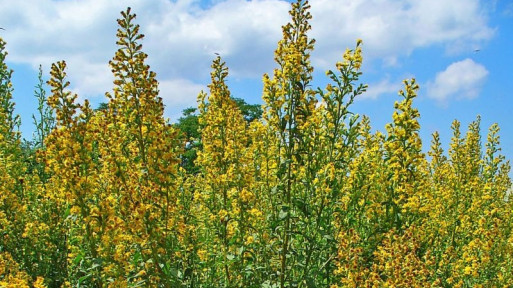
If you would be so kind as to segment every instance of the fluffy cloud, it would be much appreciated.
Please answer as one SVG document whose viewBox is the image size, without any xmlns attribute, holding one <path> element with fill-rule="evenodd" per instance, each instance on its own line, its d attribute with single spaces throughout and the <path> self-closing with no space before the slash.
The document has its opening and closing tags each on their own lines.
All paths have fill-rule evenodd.
<svg viewBox="0 0 513 288">
<path fill-rule="evenodd" d="M 380 95 L 387 94 L 392 94 L 396 95 L 401 88 L 401 81 L 397 81 L 391 82 L 390 81 L 389 77 L 387 77 L 376 83 L 372 83 L 368 84 L 368 86 L 367 90 L 363 95 L 358 98 L 361 99 L 377 99 Z"/>
<path fill-rule="evenodd" d="M 239 77 L 261 77 L 263 72 L 273 64 L 273 50 L 281 36 L 280 26 L 287 22 L 288 18 L 287 11 L 289 6 L 286 2 L 274 0 L 262 1 L 226 0 L 215 5 L 204 11 L 191 4 L 186 7 L 175 7 L 174 11 L 168 11 L 161 21 L 151 21 L 146 29 L 148 37 L 152 39 L 148 44 L 148 50 L 159 63 L 165 58 L 169 66 L 162 70 L 164 77 L 169 76 L 174 77 L 179 75 L 183 77 L 208 76 L 210 63 L 215 56 L 214 53 L 219 53 L 228 62 L 232 75 Z"/>
<path fill-rule="evenodd" d="M 159 82 L 159 94 L 168 109 L 171 110 L 169 115 L 173 121 L 178 119 L 181 115 L 179 110 L 176 108 L 180 107 L 184 108 L 189 107 L 195 107 L 197 103 L 197 97 L 201 91 L 208 91 L 207 87 L 193 82 L 187 79 L 181 78 L 175 78 L 170 80 L 166 80 Z"/>
<path fill-rule="evenodd" d="M 227 62 L 231 75 L 240 79 L 260 79 L 263 72 L 270 72 L 273 66 L 273 51 L 281 35 L 280 26 L 288 21 L 289 1 L 279 0 L 213 0 L 209 1 L 189 0 L 138 0 L 116 1 L 90 0 L 77 1 L 35 0 L 16 1 L 0 0 L 0 17 L 2 27 L 7 28 L 1 34 L 8 43 L 9 61 L 33 65 L 35 71 L 40 63 L 48 70 L 50 63 L 63 59 L 67 61 L 69 68 L 68 74 L 74 90 L 86 97 L 100 96 L 111 88 L 112 78 L 107 62 L 115 52 L 116 17 L 129 5 L 138 16 L 137 21 L 146 37 L 143 43 L 149 57 L 148 61 L 163 85 L 187 81 L 186 88 L 204 86 L 209 80 L 210 63 L 216 53 L 220 53 Z M 492 37 L 494 30 L 488 26 L 483 7 L 478 0 L 312 0 L 312 36 L 318 40 L 312 59 L 313 63 L 322 70 L 332 67 L 346 47 L 352 47 L 357 37 L 364 40 L 364 55 L 367 61 L 377 61 L 387 65 L 396 64 L 415 49 L 432 45 L 443 45 L 452 52 L 471 47 Z M 190 103 L 196 99 L 182 99 L 190 93 L 166 94 L 165 99 L 171 103 Z M 374 91 L 385 90 L 386 83 L 382 83 Z"/>
<path fill-rule="evenodd" d="M 444 70 L 436 74 L 436 78 L 427 84 L 427 96 L 434 99 L 445 105 L 450 98 L 463 99 L 472 99 L 477 97 L 484 82 L 488 74 L 487 70 L 483 65 L 476 63 L 472 60 L 467 58 L 468 59 L 453 63 Z"/>
<path fill-rule="evenodd" d="M 249 1 L 241 0 L 213 1 L 206 7 L 201 1 L 187 0 L 151 0 L 106 1 L 100 0 L 68 1 L 42 0 L 12 1 L 0 0 L 0 18 L 6 30 L 2 35 L 8 43 L 9 62 L 28 64 L 36 70 L 41 63 L 47 71 L 52 63 L 64 59 L 68 64 L 68 75 L 73 89 L 83 97 L 101 96 L 112 87 L 112 77 L 108 63 L 116 49 L 115 36 L 117 25 L 115 19 L 119 18 L 119 12 L 130 5 L 137 16 L 136 22 L 141 25 L 141 30 L 146 36 L 143 42 L 145 51 L 149 54 L 148 62 L 157 74 L 162 86 L 161 91 L 179 91 L 174 95 L 167 94 L 165 98 L 168 106 L 179 103 L 195 104 L 196 94 L 191 99 L 191 89 L 199 87 L 209 81 L 210 63 L 218 52 L 229 64 L 231 76 L 259 78 L 272 67 L 274 47 L 281 36 L 280 26 L 287 22 L 289 3 L 278 0 Z M 167 88 L 172 86 L 184 89 L 189 93 Z M 187 84 L 179 87 L 176 83 Z"/>
<path fill-rule="evenodd" d="M 364 54 L 369 60 L 381 59 L 384 64 L 396 64 L 398 57 L 407 56 L 415 49 L 437 45 L 443 45 L 448 53 L 467 52 L 480 43 L 490 39 L 496 31 L 488 26 L 484 6 L 477 0 L 454 0 L 450 1 L 436 0 L 401 0 L 397 1 L 369 0 L 318 0 L 312 2 L 312 19 L 313 36 L 318 39 L 317 50 L 314 60 L 324 64 L 330 64 L 340 58 L 340 53 L 347 47 L 353 47 L 358 37 L 364 40 Z"/>
</svg>

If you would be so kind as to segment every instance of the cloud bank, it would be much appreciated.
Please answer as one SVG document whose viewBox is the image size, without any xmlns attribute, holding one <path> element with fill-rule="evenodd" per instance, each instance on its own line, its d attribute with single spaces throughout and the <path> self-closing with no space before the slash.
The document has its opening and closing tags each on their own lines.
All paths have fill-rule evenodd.
<svg viewBox="0 0 513 288">
<path fill-rule="evenodd" d="M 479 64 L 468 58 L 467 59 L 450 64 L 444 71 L 437 73 L 435 79 L 427 84 L 427 93 L 428 97 L 432 98 L 445 105 L 447 104 L 448 100 L 455 98 L 456 99 L 472 99 L 477 97 L 486 78 L 489 72 L 487 70 L 483 65 Z"/>
<path fill-rule="evenodd" d="M 435 0 L 350 0 L 344 1 L 318 0 L 311 2 L 313 18 L 312 23 L 314 37 L 318 39 L 316 61 L 323 63 L 333 63 L 334 59 L 338 59 L 341 49 L 354 46 L 355 39 L 360 38 L 364 40 L 364 52 L 367 59 L 373 60 L 380 59 L 383 64 L 395 64 L 400 57 L 408 56 L 413 50 L 438 45 L 443 46 L 448 54 L 452 54 L 464 51 L 471 51 L 473 47 L 492 38 L 496 30 L 488 26 L 484 6 L 477 0 L 453 0 L 449 1 Z"/>
<path fill-rule="evenodd" d="M 96 97 L 111 89 L 113 80 L 107 64 L 116 50 L 115 42 L 116 22 L 120 12 L 130 5 L 138 16 L 136 20 L 146 37 L 143 43 L 145 52 L 149 54 L 149 63 L 158 76 L 166 105 L 195 105 L 197 92 L 209 81 L 210 64 L 215 52 L 221 54 L 230 68 L 230 74 L 238 79 L 261 79 L 263 72 L 270 72 L 274 66 L 273 53 L 277 42 L 281 37 L 281 25 L 288 22 L 289 2 L 281 0 L 224 0 L 220 1 L 176 0 L 135 0 L 119 1 L 85 0 L 79 1 L 33 0 L 16 1 L 0 0 L 0 23 L 6 30 L 2 35 L 8 43 L 9 61 L 29 65 L 36 70 L 40 63 L 48 70 L 51 63 L 63 59 L 68 63 L 68 74 L 74 90 L 80 93 L 82 97 Z M 485 10 L 479 0 L 312 0 L 312 37 L 316 38 L 317 45 L 312 58 L 313 64 L 321 70 L 329 69 L 339 60 L 346 47 L 353 47 L 357 38 L 364 39 L 364 55 L 367 61 L 386 66 L 395 64 L 416 49 L 439 45 L 445 47 L 447 53 L 455 53 L 489 40 L 494 34 L 494 29 L 488 25 Z M 375 91 L 376 97 L 381 90 L 388 92 L 384 81 Z M 433 97 L 446 98 L 434 87 Z"/>
</svg>

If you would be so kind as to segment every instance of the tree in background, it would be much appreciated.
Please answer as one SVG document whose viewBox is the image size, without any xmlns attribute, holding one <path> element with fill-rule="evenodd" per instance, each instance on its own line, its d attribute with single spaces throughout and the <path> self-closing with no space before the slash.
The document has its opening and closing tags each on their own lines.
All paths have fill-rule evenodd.
<svg viewBox="0 0 513 288">
<path fill-rule="evenodd" d="M 181 157 L 181 166 L 187 171 L 192 174 L 195 174 L 199 171 L 195 164 L 195 161 L 197 157 L 197 152 L 202 149 L 201 130 L 199 121 L 199 117 L 197 113 L 197 108 L 189 107 L 182 111 L 182 115 L 178 120 L 174 127 L 178 128 L 185 143 L 185 151 Z M 249 124 L 256 120 L 259 120 L 262 116 L 262 110 L 261 105 L 255 104 L 248 104 L 244 99 L 231 97 L 242 114 L 244 119 Z"/>
</svg>

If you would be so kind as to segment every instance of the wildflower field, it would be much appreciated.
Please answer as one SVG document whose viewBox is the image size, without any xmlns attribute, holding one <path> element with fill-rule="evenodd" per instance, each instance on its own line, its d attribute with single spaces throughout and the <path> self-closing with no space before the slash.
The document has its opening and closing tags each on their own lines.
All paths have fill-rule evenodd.
<svg viewBox="0 0 513 288">
<path fill-rule="evenodd" d="M 209 91 L 198 96 L 199 136 L 193 139 L 163 117 L 164 105 L 159 95 L 155 72 L 149 70 L 134 12 L 127 8 L 118 21 L 117 50 L 109 64 L 116 79 L 102 109 L 93 109 L 88 102 L 76 103 L 77 96 L 68 89 L 65 61 L 52 64 L 47 97 L 42 73 L 34 101 L 39 101 L 35 137 L 31 142 L 22 140 L 12 98 L 11 70 L 6 66 L 5 42 L 0 38 L 0 287 L 442 287 L 513 287 L 513 209 L 508 192 L 511 186 L 509 162 L 500 154 L 499 127 L 495 124 L 482 134 L 479 117 L 465 129 L 455 120 L 450 128 L 454 132 L 449 147 L 442 147 L 438 134 L 433 134 L 428 155 L 422 152 L 418 109 L 413 105 L 419 88 L 414 79 L 405 80 L 384 133 L 371 129 L 371 118 L 353 113 L 352 102 L 367 90 L 361 81 L 362 41 L 358 40 L 325 75 L 332 83 L 323 88 L 311 87 L 313 68 L 308 60 L 316 42 L 308 37 L 310 15 L 308 1 L 298 0 L 290 8 L 290 23 L 283 26 L 283 35 L 275 52 L 276 70 L 263 78 L 263 115 L 250 121 L 244 117 L 226 85 L 229 70 L 219 56 L 213 61 Z"/>
</svg>

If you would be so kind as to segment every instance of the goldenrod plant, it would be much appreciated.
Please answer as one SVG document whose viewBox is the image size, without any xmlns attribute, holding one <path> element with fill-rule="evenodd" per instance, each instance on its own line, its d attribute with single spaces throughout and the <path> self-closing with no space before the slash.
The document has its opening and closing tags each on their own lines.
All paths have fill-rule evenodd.
<svg viewBox="0 0 513 288">
<path fill-rule="evenodd" d="M 414 78 L 405 80 L 389 124 L 381 132 L 371 126 L 372 115 L 358 115 L 352 105 L 368 88 L 360 81 L 364 42 L 357 38 L 355 47 L 341 51 L 341 60 L 326 74 L 328 83 L 324 88 L 313 87 L 313 68 L 309 58 L 316 42 L 309 37 L 311 15 L 309 1 L 299 0 L 291 4 L 291 22 L 283 26 L 283 35 L 275 52 L 276 69 L 263 77 L 263 107 L 246 106 L 230 94 L 228 67 L 219 55 L 213 59 L 209 91 L 200 93 L 198 108 L 187 109 L 188 124 L 174 125 L 164 118 L 164 103 L 159 94 L 157 75 L 149 69 L 142 46 L 143 36 L 130 8 L 121 12 L 117 34 L 118 49 L 109 64 L 114 75 L 113 91 L 106 93 L 107 102 L 96 110 L 71 91 L 64 60 L 51 65 L 48 98 L 41 71 L 35 93 L 39 105 L 33 142 L 22 141 L 12 95 L 11 71 L 6 64 L 5 42 L 0 39 L 0 287 L 346 287 L 513 287 L 513 231 L 510 164 L 500 153 L 499 125 L 492 125 L 483 137 L 479 115 L 464 132 L 459 121 L 453 121 L 449 147 L 445 150 L 438 132 L 433 133 L 429 149 L 423 150 L 416 98 L 421 91 Z"/>
<path fill-rule="evenodd" d="M 203 149 L 198 155 L 197 164 L 200 168 L 197 189 L 195 195 L 200 211 L 203 225 L 199 227 L 200 236 L 203 242 L 198 252 L 200 258 L 204 282 L 214 286 L 227 287 L 250 287 L 254 279 L 251 272 L 255 262 L 251 254 L 255 240 L 253 224 L 258 223 L 254 213 L 249 213 L 256 208 L 257 198 L 251 188 L 252 174 L 248 149 L 247 126 L 242 115 L 235 102 L 230 96 L 230 92 L 225 82 L 229 70 L 218 56 L 213 62 L 211 76 L 212 80 L 209 86 L 210 94 L 207 99 L 204 93 L 200 94 L 200 113 L 199 120 L 202 127 L 202 143 Z"/>
</svg>

